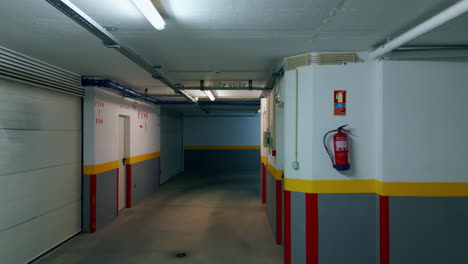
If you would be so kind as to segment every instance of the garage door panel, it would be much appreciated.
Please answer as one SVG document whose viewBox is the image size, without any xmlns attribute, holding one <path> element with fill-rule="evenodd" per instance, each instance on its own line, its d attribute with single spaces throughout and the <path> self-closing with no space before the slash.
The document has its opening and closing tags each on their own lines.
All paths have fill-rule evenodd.
<svg viewBox="0 0 468 264">
<path fill-rule="evenodd" d="M 69 118 L 73 116 L 81 115 L 81 100 L 80 98 L 67 95 L 14 82 L 0 79 L 0 114 L 0 128 L 19 129 L 36 129 L 59 130 L 81 130 L 81 118 Z"/>
<path fill-rule="evenodd" d="M 81 98 L 6 80 L 0 79 L 0 200 L 3 204 L 0 208 L 0 263 L 25 263 L 41 255 L 81 231 L 81 191 L 82 163 Z"/>
<path fill-rule="evenodd" d="M 75 202 L 22 224 L 16 226 L 0 233 L 0 257 L 1 263 L 26 263 L 46 252 L 67 239 L 81 231 L 81 224 L 80 219 L 76 217 L 81 211 L 81 202 Z"/>
<path fill-rule="evenodd" d="M 0 201 L 2 201 L 2 206 L 0 210 L 0 231 L 10 228 L 16 224 L 25 222 L 71 203 L 81 200 L 81 165 L 78 163 L 58 167 L 54 167 L 31 171 L 23 173 L 12 174 L 4 176 L 0 176 Z M 34 186 L 34 188 L 24 188 L 24 186 Z"/>
<path fill-rule="evenodd" d="M 22 172 L 54 166 L 59 166 L 67 164 L 74 163 L 81 161 L 81 131 L 54 131 L 32 130 L 4 130 L 0 129 L 0 149 L 3 149 L 0 153 L 0 175 Z"/>
</svg>

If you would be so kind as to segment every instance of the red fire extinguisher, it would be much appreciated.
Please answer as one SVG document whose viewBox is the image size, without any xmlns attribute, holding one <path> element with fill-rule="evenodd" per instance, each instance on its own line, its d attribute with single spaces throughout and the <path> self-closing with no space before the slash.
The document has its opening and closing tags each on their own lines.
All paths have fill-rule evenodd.
<svg viewBox="0 0 468 264">
<path fill-rule="evenodd" d="M 324 135 L 323 142 L 326 151 L 330 158 L 334 168 L 340 171 L 349 170 L 350 168 L 349 158 L 348 139 L 346 132 L 350 133 L 351 131 L 344 129 L 348 125 L 344 125 L 339 127 L 338 129 L 329 131 Z M 334 151 L 334 157 L 330 152 L 326 144 L 326 140 L 329 134 L 334 132 L 338 132 L 333 135 Z"/>
</svg>

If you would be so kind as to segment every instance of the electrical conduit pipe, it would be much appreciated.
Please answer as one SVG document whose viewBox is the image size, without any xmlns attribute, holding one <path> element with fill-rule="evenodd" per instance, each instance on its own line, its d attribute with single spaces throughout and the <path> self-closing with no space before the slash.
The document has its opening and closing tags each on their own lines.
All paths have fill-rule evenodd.
<svg viewBox="0 0 468 264">
<path fill-rule="evenodd" d="M 369 56 L 371 59 L 375 59 L 379 58 L 392 51 L 400 47 L 406 43 L 436 28 L 442 25 L 467 12 L 468 12 L 468 0 L 462 0 L 438 14 L 408 31 L 398 37 L 387 43 L 379 47 L 370 53 Z"/>
</svg>

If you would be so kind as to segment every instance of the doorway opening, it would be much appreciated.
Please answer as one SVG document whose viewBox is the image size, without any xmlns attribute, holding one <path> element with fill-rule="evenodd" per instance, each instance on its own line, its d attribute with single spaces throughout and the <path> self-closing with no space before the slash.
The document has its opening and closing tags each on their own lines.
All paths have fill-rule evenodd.
<svg viewBox="0 0 468 264">
<path fill-rule="evenodd" d="M 129 116 L 119 116 L 119 161 L 118 186 L 118 204 L 117 208 L 119 212 L 120 211 L 126 208 L 127 191 L 126 184 L 126 164 L 129 157 Z"/>
</svg>

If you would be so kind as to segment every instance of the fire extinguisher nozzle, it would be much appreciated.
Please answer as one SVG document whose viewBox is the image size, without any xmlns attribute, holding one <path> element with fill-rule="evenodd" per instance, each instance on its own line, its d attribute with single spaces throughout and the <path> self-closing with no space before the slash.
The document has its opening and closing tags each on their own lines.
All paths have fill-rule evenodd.
<svg viewBox="0 0 468 264">
<path fill-rule="evenodd" d="M 341 126 L 336 130 L 345 130 L 346 131 L 344 128 L 350 125 L 348 124 Z"/>
</svg>

